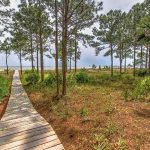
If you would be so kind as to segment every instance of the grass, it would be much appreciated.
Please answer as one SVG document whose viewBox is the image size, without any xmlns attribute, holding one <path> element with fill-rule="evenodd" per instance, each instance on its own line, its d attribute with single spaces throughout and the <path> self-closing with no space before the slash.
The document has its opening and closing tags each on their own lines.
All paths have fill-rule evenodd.
<svg viewBox="0 0 150 150">
<path fill-rule="evenodd" d="M 77 84 L 72 85 L 68 84 L 68 95 L 57 101 L 54 100 L 54 97 L 56 89 L 55 85 L 51 86 L 46 86 L 40 82 L 35 85 L 26 84 L 22 76 L 22 81 L 30 99 L 34 106 L 37 111 L 52 125 L 54 129 L 57 133 L 63 144 L 67 150 L 102 150 L 113 149 L 120 150 L 137 149 L 142 149 L 143 147 L 147 147 L 150 142 L 149 132 L 150 130 L 150 120 L 149 118 L 150 108 L 149 104 L 147 100 L 143 102 L 128 101 L 128 93 L 124 91 L 132 92 L 135 88 L 139 81 L 143 79 L 138 77 L 133 78 L 130 72 L 121 76 L 116 72 L 113 78 L 108 74 L 109 71 L 88 70 L 88 75 L 91 77 L 89 82 L 85 84 Z M 50 72 L 46 71 L 46 75 Z"/>
<path fill-rule="evenodd" d="M 5 111 L 6 107 L 8 103 L 9 98 L 11 91 L 11 85 L 12 81 L 13 71 L 9 71 L 9 75 L 6 74 L 6 72 L 2 72 L 1 70 L 0 75 L 0 119 L 1 119 Z"/>
<path fill-rule="evenodd" d="M 10 92 L 10 88 L 12 80 L 12 77 L 13 71 L 10 71 L 9 75 L 8 75 L 4 72 L 0 72 L 0 102 L 2 102 L 4 97 L 7 96 L 9 96 Z"/>
</svg>

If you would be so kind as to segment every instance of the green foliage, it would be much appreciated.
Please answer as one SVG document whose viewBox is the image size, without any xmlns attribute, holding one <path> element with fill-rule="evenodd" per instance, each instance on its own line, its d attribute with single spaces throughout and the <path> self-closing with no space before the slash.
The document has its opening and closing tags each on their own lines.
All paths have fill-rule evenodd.
<svg viewBox="0 0 150 150">
<path fill-rule="evenodd" d="M 34 72 L 33 70 L 26 70 L 25 69 L 24 74 L 30 74 Z"/>
<path fill-rule="evenodd" d="M 147 69 L 139 69 L 141 70 L 136 70 L 136 75 L 140 77 L 145 77 L 148 73 Z"/>
<path fill-rule="evenodd" d="M 29 73 L 25 75 L 25 81 L 30 84 L 35 84 L 39 81 L 40 77 L 37 73 Z"/>
<path fill-rule="evenodd" d="M 75 73 L 70 73 L 67 77 L 67 83 L 70 85 L 75 85 L 77 83 L 75 77 Z"/>
<path fill-rule="evenodd" d="M 56 81 L 56 75 L 54 73 L 50 73 L 44 80 L 44 81 L 46 84 L 47 85 L 51 85 L 55 83 Z"/>
<path fill-rule="evenodd" d="M 94 137 L 95 142 L 96 140 L 96 144 L 93 146 L 94 150 L 110 150 L 111 148 L 111 147 L 108 140 L 104 135 L 100 134 L 101 135 L 95 134 Z"/>
<path fill-rule="evenodd" d="M 84 71 L 80 70 L 82 71 L 79 71 L 79 72 L 68 75 L 67 80 L 68 78 L 68 83 L 71 84 L 82 83 L 80 84 L 84 83 L 88 83 L 89 82 L 89 78 L 88 74 Z"/>
<path fill-rule="evenodd" d="M 136 97 L 136 99 L 142 96 L 147 95 L 150 91 L 150 77 L 146 77 L 148 78 L 143 79 L 136 87 L 133 93 L 133 98 L 135 99 Z"/>
<path fill-rule="evenodd" d="M 3 97 L 7 95 L 9 91 L 8 90 L 8 82 L 6 78 L 4 76 L 0 75 L 0 101 L 1 101 Z"/>
<path fill-rule="evenodd" d="M 83 71 L 79 71 L 81 72 L 77 72 L 75 75 L 75 78 L 78 84 L 79 83 L 88 83 L 89 79 L 87 73 Z"/>
<path fill-rule="evenodd" d="M 57 80 L 56 75 L 56 73 L 52 73 L 52 72 L 48 74 L 49 75 L 45 77 L 44 82 L 46 85 L 54 85 L 55 84 Z M 62 74 L 59 74 L 58 79 L 60 84 L 61 82 L 62 84 Z"/>
</svg>

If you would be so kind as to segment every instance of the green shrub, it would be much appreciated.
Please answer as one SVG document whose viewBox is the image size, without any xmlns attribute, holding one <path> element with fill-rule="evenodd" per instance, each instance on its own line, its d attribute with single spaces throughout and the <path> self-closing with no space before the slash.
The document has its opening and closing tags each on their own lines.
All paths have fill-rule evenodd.
<svg viewBox="0 0 150 150">
<path fill-rule="evenodd" d="M 57 77 L 56 79 L 56 74 L 54 73 L 49 73 L 47 77 L 44 79 L 44 83 L 47 85 L 51 85 L 56 83 Z M 60 84 L 61 82 L 62 84 L 62 74 L 59 74 L 58 79 Z"/>
<path fill-rule="evenodd" d="M 46 85 L 50 85 L 55 83 L 56 81 L 56 75 L 54 73 L 50 73 L 44 80 L 44 83 L 45 81 Z"/>
<path fill-rule="evenodd" d="M 30 70 L 26 70 L 25 69 L 24 74 L 30 74 L 34 72 L 35 71 Z"/>
<path fill-rule="evenodd" d="M 78 82 L 76 82 L 75 73 L 72 73 L 68 75 L 67 78 L 67 83 L 70 85 L 74 85 Z"/>
<path fill-rule="evenodd" d="M 28 73 L 27 75 L 26 73 L 25 80 L 25 81 L 31 84 L 35 84 L 39 81 L 40 77 L 37 73 Z"/>
<path fill-rule="evenodd" d="M 125 84 L 132 84 L 136 81 L 134 77 L 130 75 L 124 75 L 122 78 L 122 82 Z"/>
<path fill-rule="evenodd" d="M 136 98 L 140 97 L 141 96 L 147 95 L 150 91 L 150 77 L 148 77 L 144 79 L 138 84 L 133 93 L 133 97 Z"/>
<path fill-rule="evenodd" d="M 0 102 L 4 96 L 8 95 L 8 91 L 9 93 L 8 88 L 8 82 L 6 78 L 0 75 Z"/>
<path fill-rule="evenodd" d="M 139 69 L 141 70 L 136 70 L 136 75 L 140 77 L 144 77 L 148 74 L 147 69 Z"/>
<path fill-rule="evenodd" d="M 75 78 L 77 83 L 87 83 L 89 80 L 89 78 L 86 72 L 82 71 L 79 72 L 78 71 L 75 75 Z"/>
</svg>

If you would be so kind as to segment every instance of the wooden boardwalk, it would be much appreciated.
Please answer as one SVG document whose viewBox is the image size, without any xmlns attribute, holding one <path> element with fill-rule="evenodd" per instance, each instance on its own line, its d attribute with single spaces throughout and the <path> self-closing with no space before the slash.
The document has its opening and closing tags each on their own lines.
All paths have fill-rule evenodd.
<svg viewBox="0 0 150 150">
<path fill-rule="evenodd" d="M 1 121 L 0 122 L 0 150 L 8 150 L 6 149 L 15 150 L 64 150 L 64 149 L 60 141 L 52 128 L 49 124 L 49 123 L 44 120 L 33 107 L 29 100 L 27 95 L 21 84 L 18 71 L 15 71 L 14 78 L 13 76 L 12 91 L 11 96 L 5 113 Z"/>
</svg>

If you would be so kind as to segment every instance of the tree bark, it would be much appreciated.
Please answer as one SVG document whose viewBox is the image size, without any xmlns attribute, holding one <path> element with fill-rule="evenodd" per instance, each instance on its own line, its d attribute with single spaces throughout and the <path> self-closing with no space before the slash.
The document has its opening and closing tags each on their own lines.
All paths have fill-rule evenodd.
<svg viewBox="0 0 150 150">
<path fill-rule="evenodd" d="M 44 81 L 44 64 L 43 51 L 43 46 L 42 33 L 42 28 L 41 15 L 42 15 L 40 11 L 39 18 L 39 36 L 40 50 L 40 57 L 41 71 L 41 81 Z"/>
<path fill-rule="evenodd" d="M 32 72 L 34 71 L 34 64 L 33 51 L 33 44 L 32 33 L 30 33 L 30 42 L 31 54 L 31 60 Z"/>
<path fill-rule="evenodd" d="M 20 48 L 20 54 L 19 52 L 20 57 L 19 55 L 20 66 L 21 76 L 22 74 L 22 52 Z"/>
<path fill-rule="evenodd" d="M 8 61 L 8 51 L 6 49 L 6 68 L 7 76 L 9 74 Z"/>
<path fill-rule="evenodd" d="M 143 46 L 141 44 L 141 63 L 140 68 L 143 68 Z"/>
<path fill-rule="evenodd" d="M 111 76 L 113 76 L 113 47 L 111 42 L 110 46 L 111 52 Z"/>
<path fill-rule="evenodd" d="M 71 72 L 72 68 L 71 64 L 72 65 L 71 61 L 72 57 L 70 53 L 70 74 Z"/>
<path fill-rule="evenodd" d="M 76 20 L 75 33 L 75 73 L 77 70 L 77 11 L 76 13 Z"/>
<path fill-rule="evenodd" d="M 121 43 L 120 50 L 120 74 L 122 74 L 122 66 L 123 54 L 123 43 Z"/>
<path fill-rule="evenodd" d="M 68 17 L 67 19 L 68 15 L 68 0 L 64 0 L 63 3 L 63 9 L 64 7 L 63 16 L 63 32 L 62 47 L 62 69 L 63 79 L 62 96 L 66 95 L 66 80 L 67 64 L 67 45 L 68 29 Z"/>
<path fill-rule="evenodd" d="M 148 52 L 149 50 L 148 45 L 147 43 L 146 54 L 146 58 L 145 62 L 146 60 L 145 65 L 146 70 L 148 67 Z"/>
<path fill-rule="evenodd" d="M 57 13 L 58 9 L 57 4 L 57 0 L 55 0 L 55 31 L 56 29 L 55 34 L 55 46 L 56 54 L 55 63 L 56 67 L 55 65 L 56 69 L 55 67 L 56 71 L 56 80 L 57 84 L 56 82 L 57 86 L 57 91 L 56 92 L 58 93 L 56 93 L 58 97 L 59 93 L 59 74 L 58 59 L 58 14 Z"/>
<path fill-rule="evenodd" d="M 126 70 L 127 66 L 126 68 L 127 61 L 127 58 L 126 49 L 125 52 L 125 59 L 124 70 L 126 74 Z"/>
<path fill-rule="evenodd" d="M 37 74 L 39 74 L 39 50 L 38 39 L 38 35 L 36 33 L 36 49 L 37 49 L 36 53 L 37 57 L 36 55 L 37 59 Z"/>
<path fill-rule="evenodd" d="M 134 54 L 133 58 L 134 56 L 133 60 L 134 58 L 133 67 L 133 76 L 135 76 L 136 63 L 135 65 L 136 61 L 136 46 L 134 44 L 134 52 L 133 56 Z"/>
<path fill-rule="evenodd" d="M 149 54 L 149 76 L 150 74 L 150 46 L 148 44 Z"/>
</svg>

